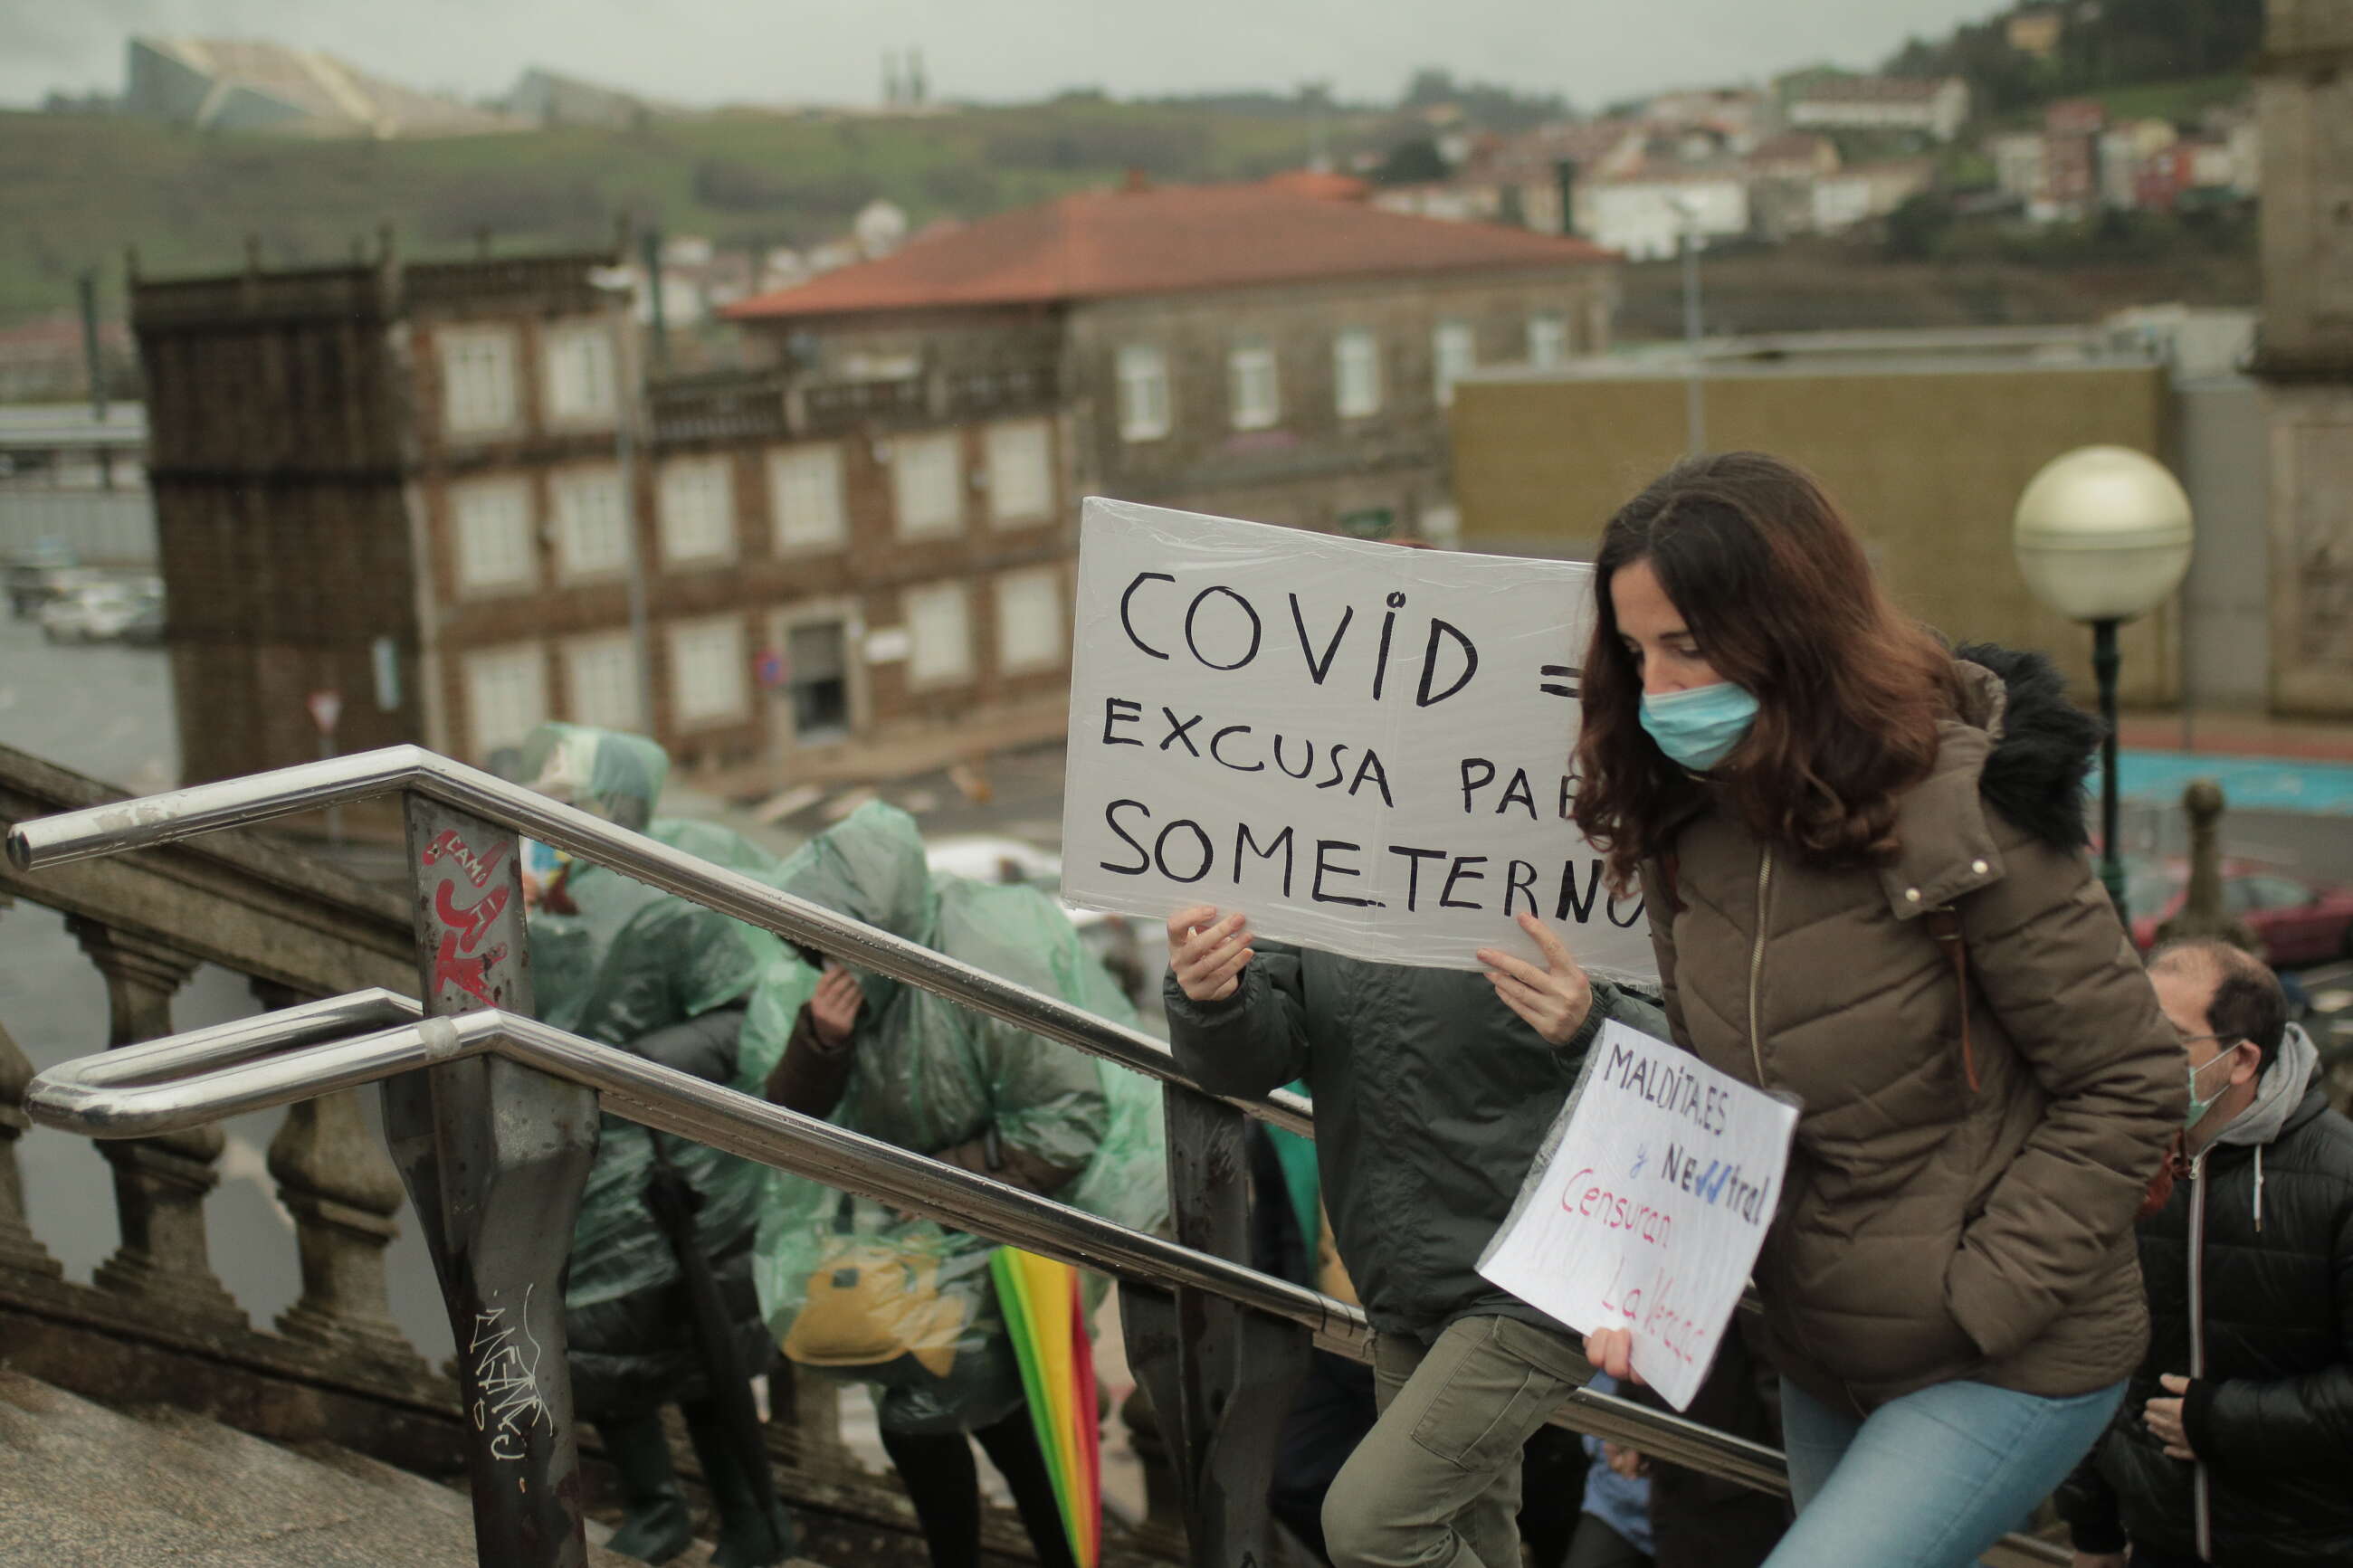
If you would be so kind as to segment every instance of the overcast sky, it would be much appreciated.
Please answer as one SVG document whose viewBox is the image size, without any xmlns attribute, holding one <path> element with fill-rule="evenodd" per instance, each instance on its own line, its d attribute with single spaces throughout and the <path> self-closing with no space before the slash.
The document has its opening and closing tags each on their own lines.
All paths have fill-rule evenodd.
<svg viewBox="0 0 2353 1568">
<path fill-rule="evenodd" d="M 29 104 L 51 89 L 119 90 L 127 35 L 255 37 L 325 49 L 396 80 L 480 96 L 502 90 L 523 67 L 535 64 L 688 103 L 870 100 L 878 97 L 882 51 L 920 45 L 937 96 L 1018 100 L 1084 85 L 1126 96 L 1331 79 L 1345 99 L 1392 99 L 1416 66 L 1440 65 L 1461 76 L 1565 93 L 1581 108 L 1665 86 L 1755 79 L 1818 59 L 1869 66 L 1914 34 L 1936 35 L 2002 8 L 1988 0 L 0 0 L 0 103 Z"/>
</svg>

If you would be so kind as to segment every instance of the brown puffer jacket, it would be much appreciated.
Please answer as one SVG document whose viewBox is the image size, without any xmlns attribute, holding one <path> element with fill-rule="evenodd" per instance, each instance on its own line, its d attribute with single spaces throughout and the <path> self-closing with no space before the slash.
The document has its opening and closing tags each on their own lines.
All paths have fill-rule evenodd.
<svg viewBox="0 0 2353 1568">
<path fill-rule="evenodd" d="M 2132 1234 L 2135 1212 L 2186 1107 L 2183 1051 L 2084 853 L 2082 777 L 2096 732 L 2039 656 L 1963 649 L 1971 710 L 1945 725 L 1934 773 L 1899 803 L 1897 858 L 1882 868 L 1822 871 L 1754 837 L 1735 816 L 1703 805 L 1643 874 L 1670 1023 L 1678 1042 L 1720 1070 L 1801 1100 L 1788 1178 L 1757 1270 L 1770 1360 L 1816 1398 L 1859 1413 L 1929 1384 L 1965 1378 L 2052 1398 L 2091 1392 L 2127 1377 L 2141 1357 L 2148 1329 Z M 1931 912 L 1950 907 L 1966 946 L 1968 1035 L 1978 1087 L 1970 1089 L 1962 1050 L 1962 987 Z"/>
</svg>

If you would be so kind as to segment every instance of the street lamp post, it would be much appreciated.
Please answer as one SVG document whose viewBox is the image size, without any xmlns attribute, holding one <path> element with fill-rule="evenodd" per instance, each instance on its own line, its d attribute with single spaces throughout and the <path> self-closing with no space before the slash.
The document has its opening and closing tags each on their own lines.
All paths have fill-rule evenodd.
<svg viewBox="0 0 2353 1568">
<path fill-rule="evenodd" d="M 2127 918 L 2118 839 L 2117 722 L 2118 627 L 2160 605 L 2177 591 L 2190 562 L 2193 531 L 2191 505 L 2182 487 L 2162 465 L 2142 453 L 2116 446 L 2080 447 L 2053 459 L 2036 474 L 2020 496 L 2014 520 L 2013 545 L 2021 573 L 2037 598 L 2056 613 L 2094 628 L 2094 666 L 2103 721 L 2101 877 L 2121 918 Z"/>
</svg>

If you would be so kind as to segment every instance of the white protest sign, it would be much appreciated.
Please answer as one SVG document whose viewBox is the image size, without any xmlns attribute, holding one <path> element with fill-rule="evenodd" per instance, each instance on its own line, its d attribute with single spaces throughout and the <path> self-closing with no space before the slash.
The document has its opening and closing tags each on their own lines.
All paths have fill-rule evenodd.
<svg viewBox="0 0 2353 1568">
<path fill-rule="evenodd" d="M 1478 1265 L 1487 1279 L 1581 1333 L 1609 1327 L 1631 1330 L 1633 1369 L 1679 1410 L 1686 1407 L 1704 1379 L 1775 1213 L 1798 1113 L 1795 1106 L 1718 1072 L 1673 1046 L 1611 1020 L 1597 1035 L 1577 1084 L 1512 1211 Z"/>
<path fill-rule="evenodd" d="M 1512 917 L 1532 911 L 1552 924 L 1590 972 L 1639 978 L 1655 971 L 1640 893 L 1611 897 L 1599 858 L 1566 816 L 1580 708 L 1576 695 L 1591 626 L 1591 570 L 1583 564 L 1416 550 L 1093 498 L 1084 502 L 1064 812 L 1062 897 L 1080 907 L 1159 918 L 1195 903 L 1246 911 L 1256 933 L 1363 959 L 1474 970 L 1482 946 L 1539 956 Z"/>
</svg>

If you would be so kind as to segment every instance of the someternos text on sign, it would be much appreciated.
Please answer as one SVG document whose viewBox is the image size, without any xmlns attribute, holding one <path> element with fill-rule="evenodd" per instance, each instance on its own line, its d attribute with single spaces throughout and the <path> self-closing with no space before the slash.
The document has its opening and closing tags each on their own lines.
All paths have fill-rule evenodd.
<svg viewBox="0 0 2353 1568">
<path fill-rule="evenodd" d="M 1631 1331 L 1633 1368 L 1678 1409 L 1685 1408 L 1704 1378 L 1776 1210 L 1798 1112 L 1796 1106 L 1714 1070 L 1688 1053 L 1612 1020 L 1598 1033 L 1575 1089 L 1510 1215 L 1480 1260 L 1480 1272 L 1491 1281 L 1581 1333 L 1609 1327 Z"/>
<path fill-rule="evenodd" d="M 1640 894 L 1612 898 L 1598 858 L 1569 820 L 1579 671 L 1591 626 L 1590 569 L 1581 564 L 1421 551 L 1093 498 L 1083 511 L 1065 805 L 1063 896 L 1074 905 L 1150 917 L 1198 903 L 1247 911 L 1257 933 L 1364 959 L 1471 969 L 1482 946 L 1537 954 L 1512 917 L 1529 911 L 1554 924 L 1589 970 L 1639 978 L 1653 970 Z"/>
</svg>

